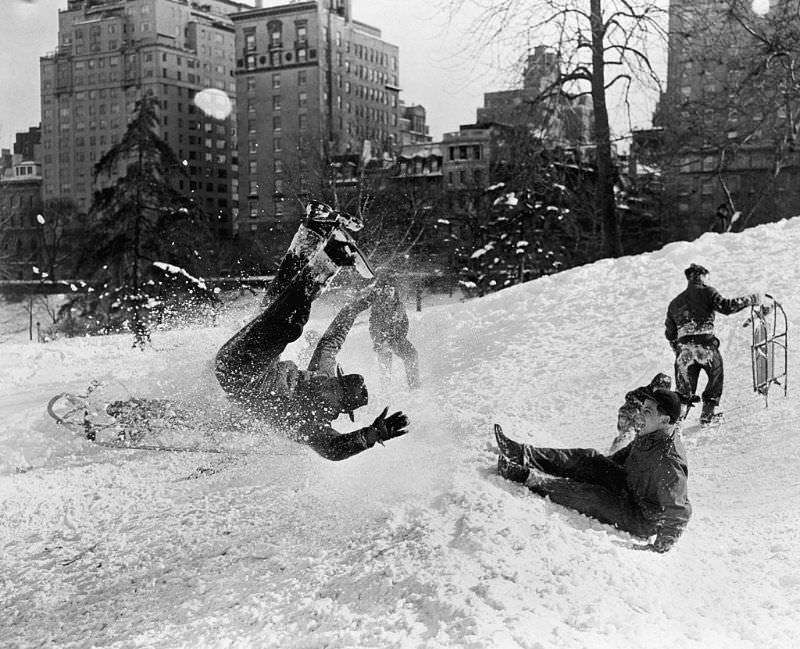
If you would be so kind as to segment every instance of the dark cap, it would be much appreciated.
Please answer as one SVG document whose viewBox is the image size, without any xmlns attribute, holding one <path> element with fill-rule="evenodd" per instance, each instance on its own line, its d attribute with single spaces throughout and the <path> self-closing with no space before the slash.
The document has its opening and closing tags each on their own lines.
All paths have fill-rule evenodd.
<svg viewBox="0 0 800 649">
<path fill-rule="evenodd" d="M 674 423 L 681 417 L 681 403 L 679 395 L 673 391 L 661 389 L 656 389 L 650 393 L 650 397 L 657 405 L 658 411 L 669 416 L 670 423 Z"/>
<path fill-rule="evenodd" d="M 703 266 L 698 264 L 692 263 L 683 271 L 687 279 L 692 279 L 693 277 L 697 277 L 709 274 L 709 270 Z"/>
<path fill-rule="evenodd" d="M 664 373 L 659 373 L 654 376 L 649 385 L 650 390 L 661 389 L 670 390 L 672 386 L 670 376 Z"/>
<path fill-rule="evenodd" d="M 368 391 L 363 376 L 359 374 L 344 374 L 339 366 L 337 366 L 337 377 L 341 386 L 342 392 L 342 396 L 340 410 L 348 415 L 352 421 L 354 418 L 353 411 L 368 404 Z"/>
</svg>

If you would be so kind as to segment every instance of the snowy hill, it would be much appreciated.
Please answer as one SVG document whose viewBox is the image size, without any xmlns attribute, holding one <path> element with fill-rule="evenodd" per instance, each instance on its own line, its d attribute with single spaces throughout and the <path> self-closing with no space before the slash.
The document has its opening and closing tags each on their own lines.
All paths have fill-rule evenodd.
<svg viewBox="0 0 800 649">
<path fill-rule="evenodd" d="M 674 243 L 655 253 L 599 262 L 468 302 L 412 312 L 411 336 L 420 350 L 424 389 L 413 396 L 402 388 L 399 366 L 392 390 L 381 390 L 365 322 L 358 323 L 342 354 L 344 371 L 365 371 L 372 399 L 356 425 L 366 424 L 387 404 L 407 411 L 413 432 L 342 463 L 326 462 L 304 447 L 259 431 L 205 430 L 199 440 L 227 452 L 208 454 L 109 450 L 71 436 L 43 415 L 48 397 L 64 390 L 80 391 L 94 378 L 112 377 L 137 396 L 169 396 L 196 410 L 200 422 L 228 408 L 209 367 L 215 351 L 253 312 L 234 311 L 216 325 L 156 334 L 152 350 L 132 351 L 129 337 L 77 339 L 42 345 L 7 342 L 0 345 L 0 606 L 4 614 L 0 645 L 12 647 L 280 647 L 661 648 L 787 648 L 797 646 L 800 602 L 800 411 L 791 373 L 800 363 L 792 338 L 800 308 L 800 218 L 734 234 L 709 234 L 692 243 Z M 750 386 L 749 329 L 741 328 L 746 313 L 717 319 L 726 364 L 725 421 L 718 430 L 686 430 L 693 518 L 678 544 L 666 555 L 631 551 L 631 537 L 546 501 L 496 476 L 491 424 L 497 420 L 511 436 L 542 445 L 607 448 L 615 434 L 616 412 L 626 392 L 661 371 L 671 372 L 672 354 L 662 334 L 666 302 L 685 286 L 682 270 L 693 260 L 711 268 L 710 283 L 728 297 L 765 289 L 782 302 L 790 318 L 789 397 L 774 388 L 768 409 Z M 322 329 L 330 312 L 313 312 L 311 326 Z"/>
</svg>

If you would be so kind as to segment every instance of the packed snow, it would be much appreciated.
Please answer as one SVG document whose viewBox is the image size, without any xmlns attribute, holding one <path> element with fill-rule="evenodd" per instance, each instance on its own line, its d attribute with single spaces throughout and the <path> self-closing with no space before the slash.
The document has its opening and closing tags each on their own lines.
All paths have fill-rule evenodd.
<svg viewBox="0 0 800 649">
<path fill-rule="evenodd" d="M 313 647 L 484 648 L 796 648 L 800 625 L 800 407 L 791 372 L 800 362 L 793 340 L 800 311 L 800 217 L 734 234 L 710 234 L 642 255 L 598 262 L 476 299 L 411 310 L 411 337 L 420 351 L 423 389 L 408 393 L 399 360 L 391 384 L 382 386 L 363 315 L 342 352 L 343 369 L 365 372 L 372 398 L 354 425 L 367 425 L 386 404 L 410 414 L 411 433 L 338 464 L 255 424 L 240 425 L 210 371 L 215 350 L 257 310 L 258 296 L 234 302 L 214 324 L 154 333 L 152 348 L 134 351 L 129 335 L 28 343 L 26 325 L 6 332 L 0 345 L 0 606 L 2 647 L 309 648 Z M 747 312 L 717 319 L 727 373 L 721 426 L 700 430 L 693 411 L 684 431 L 694 515 L 677 545 L 667 555 L 632 551 L 632 537 L 545 500 L 497 476 L 492 424 L 499 421 L 510 436 L 539 445 L 608 448 L 615 434 L 616 414 L 626 391 L 648 382 L 657 371 L 671 372 L 672 354 L 662 334 L 666 304 L 685 286 L 682 270 L 692 261 L 711 269 L 710 283 L 727 297 L 767 290 L 783 304 L 789 317 L 789 396 L 775 385 L 766 401 L 752 390 Z M 98 446 L 68 432 L 45 415 L 45 404 L 54 393 L 84 390 L 92 379 L 103 379 L 135 396 L 172 398 L 195 413 L 198 428 L 170 441 L 221 452 L 118 451 Z M 334 312 L 331 300 L 315 306 L 310 327 L 321 331 Z M 300 340 L 287 354 L 300 358 L 307 352 Z"/>
</svg>

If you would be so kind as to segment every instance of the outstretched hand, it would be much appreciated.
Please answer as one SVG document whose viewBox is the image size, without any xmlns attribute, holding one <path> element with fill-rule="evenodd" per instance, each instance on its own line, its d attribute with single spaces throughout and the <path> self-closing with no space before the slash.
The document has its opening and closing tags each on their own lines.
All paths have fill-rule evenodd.
<svg viewBox="0 0 800 649">
<path fill-rule="evenodd" d="M 408 432 L 407 427 L 409 423 L 408 417 L 402 412 L 398 411 L 387 417 L 388 407 L 386 407 L 373 422 L 372 426 L 377 432 L 377 440 L 380 444 L 389 439 L 395 438 Z"/>
</svg>

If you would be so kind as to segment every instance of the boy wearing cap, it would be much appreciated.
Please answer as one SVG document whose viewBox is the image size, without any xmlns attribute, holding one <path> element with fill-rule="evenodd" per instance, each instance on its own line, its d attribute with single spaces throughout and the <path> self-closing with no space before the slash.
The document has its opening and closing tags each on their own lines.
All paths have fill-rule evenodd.
<svg viewBox="0 0 800 649">
<path fill-rule="evenodd" d="M 657 389 L 671 389 L 671 378 L 664 373 L 657 373 L 648 385 L 639 387 L 628 392 L 625 396 L 625 401 L 618 411 L 617 434 L 609 450 L 608 455 L 613 454 L 631 442 L 641 430 L 643 426 L 642 407 L 645 400 L 649 397 L 651 392 Z"/>
<path fill-rule="evenodd" d="M 611 456 L 605 456 L 592 449 L 561 449 L 536 447 L 514 441 L 504 435 L 499 425 L 495 425 L 495 436 L 499 447 L 498 472 L 507 479 L 524 484 L 534 493 L 549 497 L 552 501 L 642 538 L 656 536 L 652 543 L 633 546 L 637 549 L 665 552 L 671 548 L 683 531 L 691 515 L 687 489 L 688 472 L 685 451 L 675 431 L 675 424 L 681 414 L 681 401 L 675 392 L 660 389 L 652 392 L 642 406 L 643 427 L 633 442 Z"/>
<path fill-rule="evenodd" d="M 685 407 L 689 404 L 696 391 L 700 370 L 704 371 L 707 377 L 707 383 L 702 396 L 701 424 L 711 422 L 722 395 L 724 374 L 722 357 L 719 350 L 720 341 L 714 334 L 715 312 L 728 315 L 738 312 L 747 307 L 761 303 L 761 297 L 757 294 L 734 298 L 723 298 L 717 290 L 706 283 L 709 272 L 705 267 L 692 263 L 684 272 L 688 283 L 687 288 L 673 299 L 668 305 L 665 323 L 665 335 L 675 353 L 675 368 L 676 388 Z"/>
<path fill-rule="evenodd" d="M 230 398 L 277 429 L 288 432 L 297 441 L 307 444 L 323 457 L 332 460 L 342 460 L 407 432 L 408 418 L 400 411 L 387 417 L 388 407 L 368 426 L 349 433 L 339 433 L 330 425 L 340 414 L 347 413 L 353 421 L 353 411 L 368 404 L 368 393 L 362 374 L 342 374 L 335 360 L 358 314 L 369 306 L 374 298 L 372 286 L 363 291 L 340 311 L 319 340 L 306 370 L 300 370 L 293 361 L 280 361 L 280 356 L 287 346 L 299 338 L 309 317 L 312 302 L 341 267 L 354 263 L 348 237 L 337 238 L 331 230 L 343 227 L 355 228 L 351 216 L 344 222 L 326 205 L 314 201 L 308 205 L 306 221 L 299 228 L 272 284 L 267 308 L 223 345 L 215 358 L 215 369 L 218 381 Z"/>
</svg>

